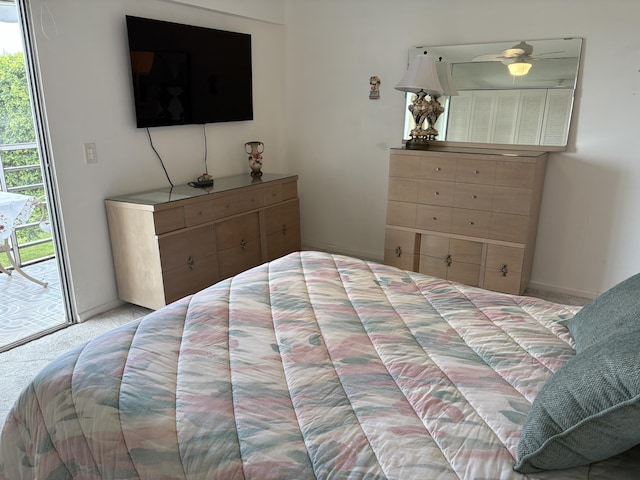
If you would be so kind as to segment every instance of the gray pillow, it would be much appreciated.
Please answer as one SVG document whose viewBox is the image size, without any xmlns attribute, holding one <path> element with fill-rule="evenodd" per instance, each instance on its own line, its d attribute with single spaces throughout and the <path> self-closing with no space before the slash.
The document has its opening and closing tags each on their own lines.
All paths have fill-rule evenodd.
<svg viewBox="0 0 640 480">
<path fill-rule="evenodd" d="M 609 336 L 608 340 L 591 346 L 571 359 L 549 379 L 535 399 L 525 422 L 518 448 L 518 459 L 514 467 L 517 472 L 528 473 L 584 465 L 619 454 L 640 443 L 640 329 L 631 335 Z"/>
<path fill-rule="evenodd" d="M 568 325 L 569 330 L 576 343 L 576 349 L 578 353 L 599 342 L 605 341 L 612 335 L 618 335 L 629 334 L 640 329 L 640 274 L 636 274 L 613 287 L 584 306 L 573 318 Z"/>
</svg>

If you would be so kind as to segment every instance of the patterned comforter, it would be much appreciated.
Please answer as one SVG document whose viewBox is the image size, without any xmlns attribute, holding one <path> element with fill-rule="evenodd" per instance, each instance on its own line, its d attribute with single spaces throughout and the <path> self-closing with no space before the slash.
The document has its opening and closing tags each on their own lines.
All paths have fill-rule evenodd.
<svg viewBox="0 0 640 480">
<path fill-rule="evenodd" d="M 6 421 L 0 442 L 0 479 L 224 479 L 399 479 L 622 478 L 623 461 L 614 459 L 594 465 L 526 477 L 512 471 L 521 427 L 535 395 L 553 372 L 574 355 L 573 343 L 565 324 L 579 309 L 534 299 L 489 292 L 374 263 L 324 253 L 308 252 L 293 254 L 233 277 L 97 338 L 59 358 L 42 371 L 21 396 Z"/>
</svg>

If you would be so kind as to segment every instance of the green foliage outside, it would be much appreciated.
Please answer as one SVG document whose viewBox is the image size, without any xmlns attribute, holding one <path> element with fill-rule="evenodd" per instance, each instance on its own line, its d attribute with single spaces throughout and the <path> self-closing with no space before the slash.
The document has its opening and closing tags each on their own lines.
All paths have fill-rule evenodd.
<svg viewBox="0 0 640 480">
<path fill-rule="evenodd" d="M 0 55 L 0 144 L 4 146 L 29 143 L 36 141 L 23 53 L 18 53 Z M 44 200 L 44 190 L 42 186 L 42 176 L 38 152 L 35 146 L 0 152 L 0 161 L 4 167 L 7 188 L 20 187 L 31 187 L 19 192 Z M 35 208 L 29 222 L 35 225 L 18 229 L 16 234 L 20 248 L 20 256 L 22 263 L 53 255 L 54 251 L 52 242 L 30 246 L 21 246 L 38 240 L 51 238 L 50 234 L 40 230 L 39 225 L 42 218 L 48 216 L 45 206 L 44 210 Z M 9 265 L 5 255 L 0 255 L 0 262 L 5 266 Z"/>
</svg>

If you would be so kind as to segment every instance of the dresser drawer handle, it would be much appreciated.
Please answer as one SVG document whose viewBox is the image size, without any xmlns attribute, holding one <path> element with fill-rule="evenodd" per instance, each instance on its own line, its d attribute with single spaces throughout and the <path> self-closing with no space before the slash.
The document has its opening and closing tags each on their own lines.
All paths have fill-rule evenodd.
<svg viewBox="0 0 640 480">
<path fill-rule="evenodd" d="M 438 196 L 440 193 L 437 191 L 435 191 L 434 194 L 436 196 Z"/>
<path fill-rule="evenodd" d="M 241 248 L 244 252 L 245 249 L 246 251 L 247 243 L 244 238 L 243 238 L 240 243 Z"/>
<path fill-rule="evenodd" d="M 508 268 L 507 264 L 502 264 L 499 270 L 501 276 L 506 277 L 508 273 Z"/>
<path fill-rule="evenodd" d="M 472 221 L 469 221 L 468 224 L 469 225 L 473 226 L 474 225 L 476 224 Z"/>
<path fill-rule="evenodd" d="M 396 257 L 400 258 L 402 255 L 402 251 L 401 246 L 397 246 L 395 250 L 395 253 Z"/>
<path fill-rule="evenodd" d="M 472 195 L 471 198 L 473 199 L 477 199 L 478 198 L 477 195 Z"/>
<path fill-rule="evenodd" d="M 451 266 L 452 262 L 452 257 L 449 253 L 445 258 L 444 261 L 447 266 Z"/>
<path fill-rule="evenodd" d="M 473 173 L 477 175 L 478 174 L 481 172 L 478 170 L 474 170 L 474 172 Z"/>
<path fill-rule="evenodd" d="M 441 168 L 440 167 L 436 167 L 435 170 L 436 172 L 440 172 L 441 170 Z"/>
<path fill-rule="evenodd" d="M 282 227 L 282 234 L 285 235 L 287 234 L 287 228 L 286 224 L 283 224 Z"/>
<path fill-rule="evenodd" d="M 192 256 L 189 256 L 187 262 L 188 267 L 189 265 L 189 269 L 193 270 L 194 266 L 194 260 Z"/>
<path fill-rule="evenodd" d="M 436 218 L 435 216 L 431 218 L 435 221 L 437 221 L 437 217 Z"/>
</svg>

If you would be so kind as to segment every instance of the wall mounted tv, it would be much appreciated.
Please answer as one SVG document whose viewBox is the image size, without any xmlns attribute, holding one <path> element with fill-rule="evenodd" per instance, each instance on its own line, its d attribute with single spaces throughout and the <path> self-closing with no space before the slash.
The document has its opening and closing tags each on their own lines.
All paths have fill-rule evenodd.
<svg viewBox="0 0 640 480">
<path fill-rule="evenodd" d="M 251 35 L 131 16 L 126 16 L 137 127 L 148 127 L 253 120 L 251 40 Z"/>
</svg>

